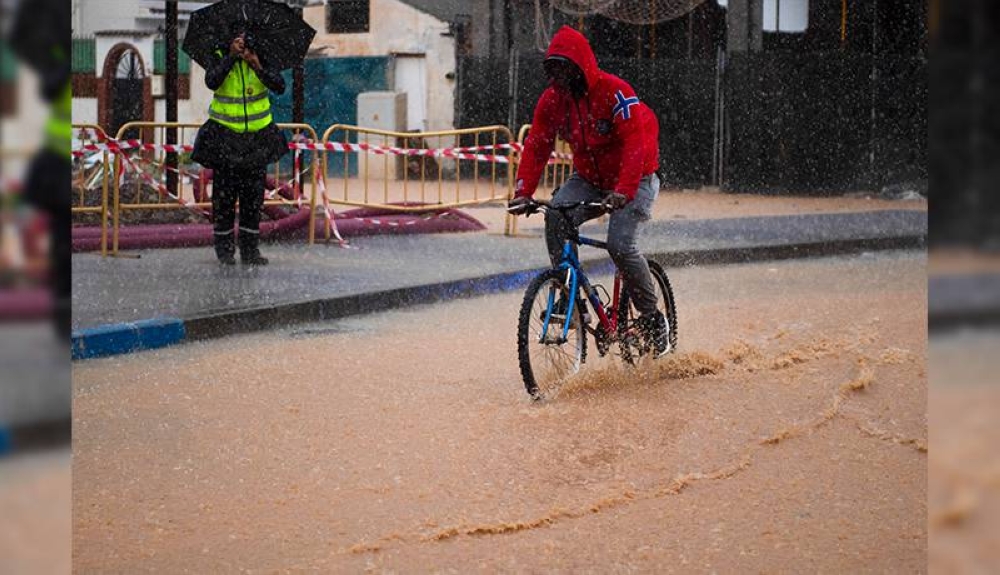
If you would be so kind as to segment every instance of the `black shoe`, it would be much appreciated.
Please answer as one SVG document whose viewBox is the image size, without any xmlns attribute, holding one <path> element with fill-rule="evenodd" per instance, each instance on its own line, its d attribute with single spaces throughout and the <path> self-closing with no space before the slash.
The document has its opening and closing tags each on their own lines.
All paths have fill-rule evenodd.
<svg viewBox="0 0 1000 575">
<path fill-rule="evenodd" d="M 269 264 L 268 259 L 262 256 L 258 248 L 259 244 L 259 235 L 245 230 L 241 226 L 238 241 L 240 257 L 242 264 L 250 266 L 265 266 Z"/>
<path fill-rule="evenodd" d="M 269 261 L 268 259 L 260 254 L 260 252 L 256 252 L 247 255 L 241 254 L 241 262 L 243 265 L 254 266 L 264 266 L 268 265 Z"/>
<path fill-rule="evenodd" d="M 669 327 L 664 316 L 661 312 L 658 311 L 653 314 L 645 315 L 640 318 L 640 322 L 646 333 L 647 341 L 653 346 L 653 358 L 659 358 L 672 351 L 669 340 Z"/>
<path fill-rule="evenodd" d="M 218 255 L 217 258 L 220 264 L 224 266 L 232 266 L 236 265 L 236 261 L 233 254 L 224 254 L 222 255 Z"/>
</svg>

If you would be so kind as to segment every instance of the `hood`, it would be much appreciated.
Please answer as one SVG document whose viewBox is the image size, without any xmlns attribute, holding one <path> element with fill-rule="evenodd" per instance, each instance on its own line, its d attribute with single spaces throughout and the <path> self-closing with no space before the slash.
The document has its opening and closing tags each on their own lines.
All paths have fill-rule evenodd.
<svg viewBox="0 0 1000 575">
<path fill-rule="evenodd" d="M 599 77 L 599 70 L 595 56 L 585 36 L 569 26 L 562 26 L 554 35 L 546 53 L 546 58 L 553 56 L 562 56 L 574 62 L 583 72 L 589 89 L 593 87 Z"/>
</svg>

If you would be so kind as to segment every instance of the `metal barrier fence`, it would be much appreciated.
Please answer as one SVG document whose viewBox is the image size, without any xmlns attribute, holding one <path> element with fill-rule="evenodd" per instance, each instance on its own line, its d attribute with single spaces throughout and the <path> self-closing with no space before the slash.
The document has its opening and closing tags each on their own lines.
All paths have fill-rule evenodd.
<svg viewBox="0 0 1000 575">
<path fill-rule="evenodd" d="M 202 181 L 201 169 L 190 161 L 194 138 L 201 123 L 130 122 L 122 126 L 113 140 L 97 125 L 77 125 L 73 149 L 74 161 L 74 185 L 79 188 L 75 193 L 74 214 L 101 211 L 102 256 L 107 254 L 108 180 L 113 182 L 111 214 L 111 254 L 119 254 L 119 235 L 122 213 L 127 210 L 196 210 L 202 212 L 211 205 L 208 183 Z M 318 154 L 297 149 L 292 154 L 291 166 L 285 168 L 280 161 L 272 165 L 269 172 L 276 183 L 276 189 L 269 191 L 264 206 L 300 204 L 304 201 L 302 171 L 310 171 L 308 199 L 310 210 L 315 209 Z M 276 124 L 279 129 L 291 131 L 291 141 L 316 141 L 316 131 L 307 124 Z M 103 171 L 102 207 L 97 207 L 88 191 L 93 189 L 94 173 L 98 167 Z M 176 191 L 170 190 L 165 182 L 167 171 L 176 173 Z M 176 144 L 165 144 L 168 129 L 177 130 Z M 281 197 L 279 191 L 291 185 L 292 199 Z M 168 164 L 168 154 L 177 154 L 176 168 Z M 140 139 L 125 139 L 125 134 L 138 133 Z M 100 165 L 89 160 L 101 153 Z M 309 242 L 314 241 L 314 231 L 309 229 Z M 126 173 L 133 176 L 130 181 L 123 180 Z M 88 162 L 95 167 L 88 171 Z M 300 156 L 307 155 L 306 162 Z"/>
<path fill-rule="evenodd" d="M 302 172 L 310 171 L 308 200 L 310 212 L 308 243 L 315 242 L 315 217 L 325 217 L 325 238 L 330 239 L 333 217 L 330 204 L 413 213 L 507 201 L 510 197 L 521 144 L 530 126 L 521 128 L 517 143 L 506 125 L 430 132 L 396 132 L 339 124 L 328 127 L 320 140 L 312 126 L 304 124 L 276 124 L 281 129 L 291 131 L 291 162 L 288 157 L 273 164 L 269 171 L 279 189 L 290 184 L 294 189 L 294 199 L 280 197 L 271 189 L 264 206 L 304 203 Z M 76 125 L 74 152 L 75 213 L 101 212 L 102 255 L 119 253 L 119 234 L 122 216 L 127 210 L 204 210 L 211 205 L 207 182 L 202 182 L 201 169 L 189 159 L 200 123 L 131 122 L 123 125 L 113 139 L 96 125 Z M 565 153 L 565 144 L 559 143 L 556 156 L 546 168 L 538 191 L 544 195 L 562 183 L 572 171 L 571 156 Z M 516 221 L 508 216 L 505 222 L 505 234 L 516 234 Z M 167 189 L 166 172 L 175 172 L 176 190 Z M 91 191 L 95 189 L 99 169 L 102 183 L 100 202 Z M 176 144 L 165 144 L 169 129 L 176 130 Z M 176 169 L 168 164 L 168 153 L 177 155 Z M 127 139 L 125 134 L 138 135 L 137 139 Z M 113 182 L 109 206 L 109 182 Z M 324 204 L 317 215 L 318 201 Z M 109 212 L 111 221 L 108 246 Z"/>
<path fill-rule="evenodd" d="M 100 213 L 101 227 L 101 255 L 106 257 L 108 248 L 109 184 L 111 177 L 109 149 L 104 147 L 89 156 L 75 155 L 72 162 L 72 171 L 73 201 L 71 205 L 71 214 L 87 213 Z M 105 131 L 97 124 L 73 124 L 73 149 L 83 149 L 87 147 L 98 147 L 109 140 Z M 101 179 L 100 198 L 93 198 L 88 192 L 94 186 L 88 185 L 97 178 Z M 100 163 L 88 161 L 99 153 L 101 159 Z"/>
<path fill-rule="evenodd" d="M 322 144 L 324 148 L 323 174 L 328 178 L 335 176 L 341 179 L 339 186 L 330 185 L 324 192 L 324 201 L 358 207 L 370 207 L 399 212 L 424 212 L 430 205 L 435 209 L 453 208 L 507 200 L 511 190 L 513 139 L 510 129 L 499 125 L 474 128 L 427 132 L 396 132 L 339 124 L 335 124 L 324 131 Z M 381 180 L 381 190 L 373 190 L 370 184 L 373 177 Z M 353 165 L 350 152 L 362 152 Z M 330 153 L 343 154 L 335 162 L 331 162 Z"/>
<path fill-rule="evenodd" d="M 573 163 L 571 150 L 568 144 L 561 139 L 557 139 L 553 154 L 543 171 L 541 179 L 533 197 L 544 199 L 551 199 L 554 191 L 564 183 L 571 175 L 573 171 Z M 517 165 L 519 165 L 524 143 L 532 124 L 524 124 L 518 132 L 518 150 L 514 157 L 513 173 L 516 174 Z M 516 216 L 507 214 L 505 218 L 505 235 L 512 236 L 517 234 L 518 220 Z"/>
</svg>

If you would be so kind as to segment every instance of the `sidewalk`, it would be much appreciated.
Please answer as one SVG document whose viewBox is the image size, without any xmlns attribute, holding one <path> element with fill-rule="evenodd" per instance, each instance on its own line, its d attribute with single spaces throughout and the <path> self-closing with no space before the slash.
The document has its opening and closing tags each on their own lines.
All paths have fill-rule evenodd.
<svg viewBox="0 0 1000 575">
<path fill-rule="evenodd" d="M 75 254 L 73 263 L 74 333 L 73 357 L 79 359 L 158 347 L 174 343 L 264 329 L 299 321 L 327 319 L 476 294 L 522 288 L 534 273 L 548 265 L 544 250 L 542 216 L 519 220 L 519 237 L 503 237 L 503 206 L 487 206 L 466 211 L 488 227 L 484 232 L 454 234 L 386 235 L 350 238 L 350 250 L 331 245 L 275 244 L 263 246 L 273 264 L 262 269 L 220 268 L 209 248 L 150 250 L 127 257 L 102 259 L 98 254 Z M 880 249 L 923 248 L 926 236 L 926 201 L 894 202 L 844 198 L 783 198 L 704 193 L 663 192 L 657 202 L 653 220 L 645 225 L 639 248 L 665 265 L 706 265 L 781 258 L 820 256 Z M 594 272 L 611 269 L 606 253 L 585 248 L 581 255 Z M 602 237 L 607 224 L 600 220 L 583 226 L 584 233 Z"/>
<path fill-rule="evenodd" d="M 933 333 L 960 328 L 1000 325 L 1000 254 L 982 252 L 969 249 L 941 249 L 930 252 L 928 262 L 928 312 L 929 328 Z"/>
</svg>

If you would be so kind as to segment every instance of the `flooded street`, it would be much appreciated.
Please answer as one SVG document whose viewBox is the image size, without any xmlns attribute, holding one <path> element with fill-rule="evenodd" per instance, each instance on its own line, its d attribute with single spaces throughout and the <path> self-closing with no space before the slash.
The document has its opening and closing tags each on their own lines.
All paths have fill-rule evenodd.
<svg viewBox="0 0 1000 575">
<path fill-rule="evenodd" d="M 894 252 L 851 257 L 667 270 L 678 301 L 680 346 L 674 355 L 627 370 L 592 353 L 582 372 L 548 402 L 531 403 L 520 380 L 515 342 L 520 293 L 494 295 L 74 364 L 73 542 L 75 571 L 88 572 L 479 572 L 920 572 L 926 569 L 927 465 L 926 278 L 924 253 Z"/>
</svg>

